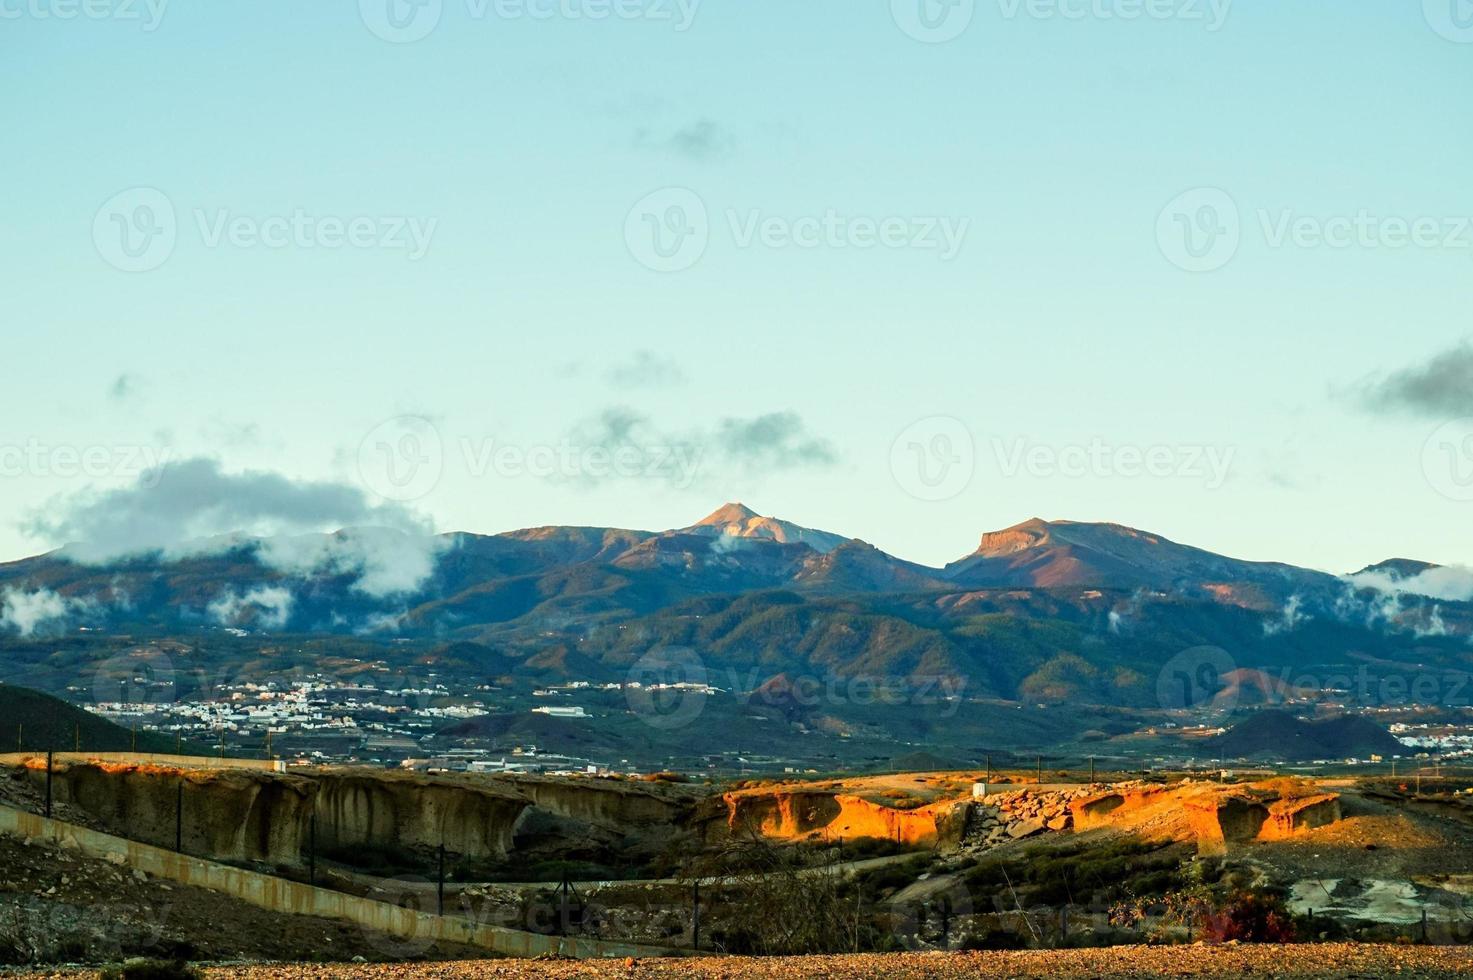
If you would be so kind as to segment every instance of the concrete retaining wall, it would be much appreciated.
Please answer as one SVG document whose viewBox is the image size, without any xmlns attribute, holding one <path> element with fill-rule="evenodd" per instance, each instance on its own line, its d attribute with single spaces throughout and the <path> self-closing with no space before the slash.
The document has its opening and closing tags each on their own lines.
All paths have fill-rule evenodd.
<svg viewBox="0 0 1473 980">
<path fill-rule="evenodd" d="M 206 770 L 240 769 L 273 772 L 286 772 L 286 762 L 279 760 L 266 760 L 123 752 L 54 752 L 54 763 L 94 763 Z M 44 767 L 46 752 L 19 752 L 0 754 L 0 764 L 18 766 L 39 764 Z"/>
<path fill-rule="evenodd" d="M 91 857 L 118 861 L 156 877 L 233 896 L 258 907 L 285 914 L 308 915 L 343 920 L 403 939 L 431 939 L 477 946 L 514 957 L 530 957 L 552 954 L 582 958 L 669 956 L 676 952 L 663 948 L 530 933 L 477 923 L 465 918 L 424 913 L 187 856 L 0 805 L 0 834 L 66 844 Z"/>
</svg>

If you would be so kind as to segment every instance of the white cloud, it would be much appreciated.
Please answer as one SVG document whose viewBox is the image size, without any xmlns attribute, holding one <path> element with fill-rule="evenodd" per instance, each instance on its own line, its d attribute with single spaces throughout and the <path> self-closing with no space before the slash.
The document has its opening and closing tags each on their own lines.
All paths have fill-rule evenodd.
<svg viewBox="0 0 1473 980">
<path fill-rule="evenodd" d="M 330 535 L 281 537 L 261 540 L 257 551 L 258 557 L 270 567 L 291 575 L 341 574 L 354 576 L 353 589 L 375 598 L 411 593 L 433 574 L 438 556 L 448 546 L 445 540 L 426 532 L 411 533 L 389 528 L 352 528 Z"/>
<path fill-rule="evenodd" d="M 1380 592 L 1398 595 L 1413 595 L 1448 601 L 1468 601 L 1473 598 L 1473 568 L 1457 565 L 1433 567 L 1412 576 L 1401 577 L 1386 571 L 1370 571 L 1348 576 L 1347 580 L 1357 588 L 1369 588 Z"/>
<path fill-rule="evenodd" d="M 49 625 L 59 625 L 88 607 L 88 603 L 78 600 L 66 598 L 45 588 L 30 592 L 8 587 L 0 596 L 0 625 L 12 628 L 25 638 L 33 635 L 37 630 Z"/>
<path fill-rule="evenodd" d="M 1263 622 L 1264 636 L 1273 636 L 1287 632 L 1291 632 L 1299 626 L 1311 620 L 1312 616 L 1302 611 L 1303 599 L 1298 595 L 1293 595 L 1288 600 L 1277 618 Z"/>
<path fill-rule="evenodd" d="M 252 546 L 265 566 L 293 575 L 342 574 L 355 576 L 354 589 L 374 597 L 413 592 L 433 573 L 436 557 L 445 546 L 430 521 L 400 505 L 372 503 L 359 488 L 344 483 L 294 480 L 277 473 L 254 471 L 227 474 L 216 460 L 198 458 L 168 463 L 143 475 L 135 484 L 122 488 L 78 493 L 55 500 L 25 525 L 31 534 L 66 545 L 62 554 L 74 561 L 98 566 L 126 558 L 156 554 L 175 559 Z"/>
<path fill-rule="evenodd" d="M 260 628 L 278 630 L 283 629 L 289 620 L 295 597 L 286 588 L 261 586 L 251 590 L 243 595 L 233 590 L 228 591 L 209 604 L 206 611 L 212 619 L 223 625 L 237 625 L 243 622 L 252 622 Z"/>
</svg>

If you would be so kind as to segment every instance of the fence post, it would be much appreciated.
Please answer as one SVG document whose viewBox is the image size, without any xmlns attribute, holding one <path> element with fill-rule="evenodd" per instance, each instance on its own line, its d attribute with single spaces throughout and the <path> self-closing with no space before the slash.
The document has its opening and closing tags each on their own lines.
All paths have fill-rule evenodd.
<svg viewBox="0 0 1473 980">
<path fill-rule="evenodd" d="M 176 853 L 182 853 L 182 811 L 184 776 L 181 771 L 176 782 L 176 820 L 175 849 Z"/>
<path fill-rule="evenodd" d="M 53 778 L 53 752 L 48 749 L 47 756 L 46 783 L 45 812 L 45 817 L 49 820 L 52 816 L 53 794 L 52 782 Z"/>
</svg>

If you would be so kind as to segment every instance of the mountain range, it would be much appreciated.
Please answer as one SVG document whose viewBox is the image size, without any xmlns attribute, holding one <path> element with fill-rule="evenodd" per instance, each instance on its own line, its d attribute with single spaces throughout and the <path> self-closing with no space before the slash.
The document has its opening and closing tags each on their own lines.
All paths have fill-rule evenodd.
<svg viewBox="0 0 1473 980">
<path fill-rule="evenodd" d="M 224 538 L 176 549 L 102 559 L 74 546 L 0 567 L 0 647 L 89 630 L 147 635 L 330 636 L 475 646 L 482 669 L 546 676 L 618 675 L 651 649 L 675 646 L 696 650 L 710 666 L 755 674 L 750 689 L 779 674 L 965 679 L 978 692 L 1047 701 L 1081 696 L 1108 703 L 1148 702 L 1159 666 L 1181 650 L 1208 645 L 1227 648 L 1239 666 L 1265 669 L 1368 657 L 1391 663 L 1442 648 L 1455 660 L 1473 633 L 1473 605 L 1454 599 L 1434 600 L 1385 588 L 1385 582 L 1409 581 L 1436 567 L 1397 558 L 1365 570 L 1371 583 L 1288 565 L 1235 560 L 1120 525 L 1033 520 L 982 536 L 976 550 L 940 569 L 905 561 L 854 538 L 769 517 L 732 502 L 693 524 L 665 531 L 553 526 L 489 535 L 461 533 L 420 537 L 397 530 L 359 529 L 292 539 Z"/>
</svg>

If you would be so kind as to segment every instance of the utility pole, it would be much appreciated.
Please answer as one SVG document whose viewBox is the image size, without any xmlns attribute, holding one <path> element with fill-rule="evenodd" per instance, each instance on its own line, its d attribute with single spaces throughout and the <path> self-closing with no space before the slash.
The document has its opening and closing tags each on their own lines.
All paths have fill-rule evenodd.
<svg viewBox="0 0 1473 980">
<path fill-rule="evenodd" d="M 1036 780 L 1038 785 L 1042 786 L 1043 782 L 1042 775 L 1042 763 L 1041 756 L 1037 756 L 1037 775 Z"/>
<path fill-rule="evenodd" d="M 181 771 L 176 782 L 176 824 L 175 847 L 176 853 L 182 853 L 182 812 L 184 777 Z"/>
<path fill-rule="evenodd" d="M 993 773 L 991 756 L 989 753 L 986 757 L 986 763 L 987 771 L 986 784 L 990 785 L 993 780 Z"/>
<path fill-rule="evenodd" d="M 78 722 L 75 726 L 74 737 L 74 751 L 79 752 L 81 751 L 81 744 L 80 725 Z"/>
<path fill-rule="evenodd" d="M 47 755 L 46 782 L 45 817 L 49 820 L 52 816 L 53 790 L 52 784 L 53 776 L 53 752 L 48 750 Z"/>
<path fill-rule="evenodd" d="M 1089 762 L 1090 766 L 1089 773 L 1089 782 L 1092 786 L 1096 780 L 1096 761 L 1094 756 L 1091 756 Z"/>
<path fill-rule="evenodd" d="M 700 951 L 700 883 L 697 879 L 693 884 L 692 897 L 692 907 L 693 935 L 692 946 L 694 951 Z"/>
<path fill-rule="evenodd" d="M 437 912 L 440 917 L 444 915 L 445 858 L 445 847 L 442 841 L 439 847 L 438 854 Z"/>
</svg>

